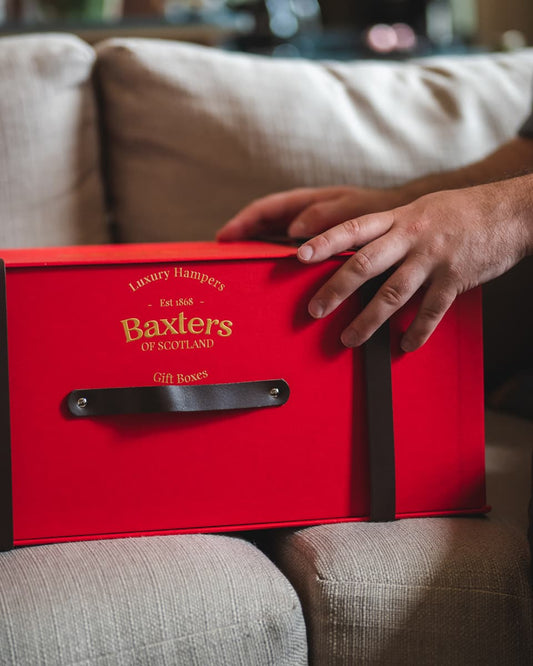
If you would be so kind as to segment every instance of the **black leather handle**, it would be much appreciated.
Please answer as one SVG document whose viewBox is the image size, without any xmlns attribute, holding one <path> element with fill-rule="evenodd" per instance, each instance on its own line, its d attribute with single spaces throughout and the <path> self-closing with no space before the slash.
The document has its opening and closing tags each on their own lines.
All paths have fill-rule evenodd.
<svg viewBox="0 0 533 666">
<path fill-rule="evenodd" d="M 280 406 L 287 402 L 290 392 L 287 382 L 281 379 L 248 382 L 202 385 L 163 385 L 143 387 L 106 388 L 96 389 L 80 389 L 72 391 L 67 397 L 67 405 L 71 414 L 78 417 L 127 414 L 177 412 L 196 412 L 230 410 L 271 407 Z"/>
</svg>

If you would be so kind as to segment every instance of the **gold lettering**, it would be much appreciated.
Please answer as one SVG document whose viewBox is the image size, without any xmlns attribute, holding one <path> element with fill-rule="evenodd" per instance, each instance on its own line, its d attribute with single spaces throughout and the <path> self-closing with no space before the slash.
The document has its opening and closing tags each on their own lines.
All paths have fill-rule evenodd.
<svg viewBox="0 0 533 666">
<path fill-rule="evenodd" d="M 228 320 L 224 320 L 220 322 L 220 328 L 217 332 L 218 335 L 222 337 L 226 337 L 231 335 L 232 334 L 232 330 L 233 322 L 232 322 Z"/>
<path fill-rule="evenodd" d="M 210 335 L 217 335 L 221 337 L 227 337 L 233 334 L 233 322 L 229 320 L 221 320 L 217 318 L 185 317 L 184 313 L 180 312 L 177 317 L 146 320 L 145 323 L 135 317 L 120 320 L 127 343 L 145 338 L 150 338 L 166 336 L 183 336 L 188 334 L 197 335 L 201 334 Z M 188 342 L 187 340 L 181 341 L 187 348 L 192 348 L 196 346 L 212 347 L 212 339 Z"/>
<path fill-rule="evenodd" d="M 165 328 L 164 332 L 160 335 L 165 335 L 169 332 L 174 335 L 178 335 L 178 331 L 173 327 L 173 325 L 177 318 L 173 318 L 170 322 L 168 319 L 161 319 L 161 322 L 164 324 Z"/>
<path fill-rule="evenodd" d="M 144 336 L 149 338 L 161 335 L 158 322 L 157 320 L 150 320 L 144 323 L 143 329 L 145 329 Z"/>
<path fill-rule="evenodd" d="M 184 326 L 186 318 L 183 312 L 180 312 L 178 317 L 179 321 L 178 328 L 179 326 L 179 332 L 180 334 L 184 334 L 186 333 L 185 326 Z"/>
<path fill-rule="evenodd" d="M 121 320 L 126 338 L 126 341 L 129 342 L 137 340 L 143 336 L 143 331 L 139 328 L 140 320 L 136 318 L 129 318 L 124 320 Z M 135 336 L 131 335 L 134 331 Z"/>
<path fill-rule="evenodd" d="M 190 333 L 195 334 L 199 334 L 203 332 L 205 325 L 204 320 L 198 317 L 192 317 L 188 323 L 188 329 Z"/>
<path fill-rule="evenodd" d="M 211 329 L 214 324 L 218 324 L 220 323 L 218 319 L 214 319 L 208 318 L 207 320 L 205 333 L 207 334 L 211 334 Z"/>
</svg>

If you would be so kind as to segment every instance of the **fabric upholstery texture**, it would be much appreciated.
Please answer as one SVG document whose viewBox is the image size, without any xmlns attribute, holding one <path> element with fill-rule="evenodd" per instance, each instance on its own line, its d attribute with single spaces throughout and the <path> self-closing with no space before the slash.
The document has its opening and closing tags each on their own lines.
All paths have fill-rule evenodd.
<svg viewBox="0 0 533 666">
<path fill-rule="evenodd" d="M 532 431 L 518 420 L 492 417 L 488 439 L 489 501 L 495 505 L 492 518 L 417 519 L 388 524 L 346 524 L 262 533 L 261 538 L 282 571 L 246 539 L 218 535 L 170 536 L 37 546 L 0 554 L 0 666 L 38 666 L 162 664 L 277 666 L 307 663 L 307 626 L 311 664 L 441 666 L 452 664 L 533 664 L 531 592 L 524 524 L 528 489 L 526 457 Z M 267 192 L 293 186 L 356 182 L 384 186 L 430 171 L 450 168 L 482 156 L 514 133 L 528 112 L 533 53 L 436 59 L 421 62 L 332 64 L 277 60 L 224 53 L 190 45 L 140 40 L 114 40 L 100 47 L 98 77 L 103 99 L 110 193 L 124 241 L 206 239 L 244 203 Z M 73 36 L 38 36 L 0 40 L 0 246 L 106 242 L 94 97 L 90 79 L 95 53 Z"/>
<path fill-rule="evenodd" d="M 260 551 L 244 539 L 219 535 L 182 535 L 51 545 L 19 549 L 0 554 L 0 665 L 13 666 L 36 664 L 40 666 L 91 665 L 173 665 L 202 666 L 299 665 L 307 663 L 305 628 L 299 601 L 286 579 Z"/>
<path fill-rule="evenodd" d="M 529 93 L 533 66 L 533 49 L 514 54 L 437 58 L 408 63 L 374 62 L 329 63 L 276 59 L 224 52 L 199 46 L 138 39 L 115 39 L 98 46 L 98 78 L 102 92 L 111 196 L 122 240 L 131 241 L 190 240 L 211 238 L 220 225 L 250 200 L 266 193 L 291 187 L 352 183 L 388 186 L 428 172 L 452 168 L 484 156 L 515 133 L 530 111 Z"/>
<path fill-rule="evenodd" d="M 275 559 L 296 589 L 301 599 L 307 624 L 311 664 L 334 666 L 378 664 L 400 666 L 447 666 L 451 664 L 488 665 L 512 664 L 516 666 L 532 663 L 532 616 L 527 544 L 525 534 L 484 517 L 403 520 L 389 524 L 368 523 L 328 525 L 284 532 L 274 544 Z"/>
<path fill-rule="evenodd" d="M 107 242 L 109 238 L 106 221 L 99 158 L 99 126 L 91 77 L 95 56 L 94 51 L 76 37 L 65 35 L 32 36 L 3 38 L 0 42 L 0 247 L 44 246 Z"/>
<path fill-rule="evenodd" d="M 533 626 L 531 582 L 528 570 L 530 559 L 526 538 L 528 522 L 528 498 L 530 494 L 530 464 L 533 442 L 533 422 L 489 411 L 486 415 L 487 499 L 492 508 L 487 517 L 417 519 L 380 524 L 362 523 L 322 526 L 299 530 L 279 531 L 267 542 L 274 559 L 291 581 L 300 595 L 308 628 L 311 664 L 358 665 L 374 664 L 427 666 L 525 664 L 533 662 Z"/>
</svg>

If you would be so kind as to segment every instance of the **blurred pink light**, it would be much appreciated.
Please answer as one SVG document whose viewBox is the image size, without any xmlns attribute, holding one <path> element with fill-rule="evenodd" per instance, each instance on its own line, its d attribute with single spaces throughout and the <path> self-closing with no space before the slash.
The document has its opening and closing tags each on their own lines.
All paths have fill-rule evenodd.
<svg viewBox="0 0 533 666">
<path fill-rule="evenodd" d="M 389 53 L 395 51 L 410 51 L 416 46 L 417 38 L 415 33 L 409 25 L 404 23 L 398 23 L 393 25 L 381 24 L 377 24 L 368 29 L 366 36 L 366 42 L 369 48 L 374 51 L 380 53 Z"/>
<path fill-rule="evenodd" d="M 381 53 L 388 53 L 395 50 L 398 45 L 398 38 L 396 32 L 392 26 L 384 24 L 376 24 L 368 30 L 366 38 L 367 44 L 371 50 Z"/>
<path fill-rule="evenodd" d="M 404 23 L 397 23 L 392 26 L 397 38 L 397 49 L 407 51 L 411 50 L 415 47 L 417 40 L 416 35 L 413 29 L 408 25 Z"/>
</svg>

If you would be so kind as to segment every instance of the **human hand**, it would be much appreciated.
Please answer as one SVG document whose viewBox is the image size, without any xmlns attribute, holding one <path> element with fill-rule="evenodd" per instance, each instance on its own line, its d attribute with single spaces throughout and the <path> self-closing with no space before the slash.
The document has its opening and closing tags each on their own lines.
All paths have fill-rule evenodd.
<svg viewBox="0 0 533 666">
<path fill-rule="evenodd" d="M 309 303 L 309 313 L 315 318 L 325 317 L 365 282 L 391 268 L 396 268 L 370 302 L 342 333 L 341 340 L 348 347 L 361 345 L 395 312 L 411 298 L 422 286 L 426 288 L 419 310 L 400 343 L 404 351 L 412 351 L 418 348 L 429 338 L 457 295 L 502 274 L 528 254 L 533 253 L 533 174 L 519 178 L 463 189 L 437 192 L 424 196 L 405 206 L 348 220 L 318 235 L 298 248 L 298 258 L 306 264 L 315 263 L 355 246 L 362 248 L 347 259 L 338 271 L 322 286 Z"/>
<path fill-rule="evenodd" d="M 285 234 L 294 238 L 308 238 L 349 219 L 368 213 L 388 209 L 406 202 L 402 189 L 377 189 L 340 186 L 338 187 L 302 188 L 269 195 L 252 202 L 220 229 L 216 237 L 220 241 L 233 241 L 248 238 Z"/>
</svg>

